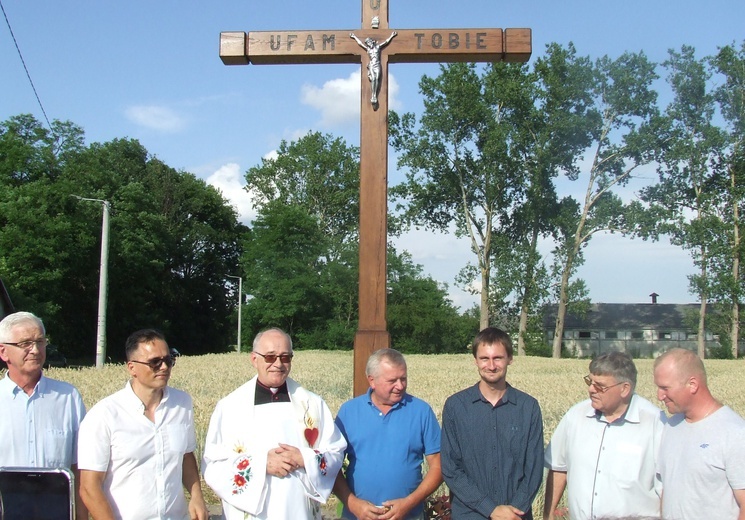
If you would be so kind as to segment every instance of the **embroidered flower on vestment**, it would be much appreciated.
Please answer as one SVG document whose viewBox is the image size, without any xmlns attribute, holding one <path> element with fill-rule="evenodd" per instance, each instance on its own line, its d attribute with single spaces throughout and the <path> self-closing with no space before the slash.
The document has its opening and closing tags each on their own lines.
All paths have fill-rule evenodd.
<svg viewBox="0 0 745 520">
<path fill-rule="evenodd" d="M 233 491 L 232 489 L 232 494 L 242 494 L 251 478 L 251 471 L 250 462 L 251 458 L 248 456 L 242 456 L 236 460 L 235 467 L 236 471 L 233 476 L 232 483 Z"/>
<path fill-rule="evenodd" d="M 327 462 L 324 455 L 319 452 L 318 450 L 314 450 L 316 454 L 316 461 L 319 467 L 319 472 L 320 470 L 321 475 L 326 476 L 327 474 Z"/>
</svg>

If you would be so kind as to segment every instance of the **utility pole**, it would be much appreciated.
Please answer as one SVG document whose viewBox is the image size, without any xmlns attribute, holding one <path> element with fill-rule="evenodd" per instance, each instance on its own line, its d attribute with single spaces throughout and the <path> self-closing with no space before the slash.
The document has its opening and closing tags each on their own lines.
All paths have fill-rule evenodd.
<svg viewBox="0 0 745 520">
<path fill-rule="evenodd" d="M 239 276 L 225 275 L 230 278 L 238 279 L 238 316 L 237 337 L 237 341 L 236 350 L 239 354 L 241 351 L 241 333 L 242 301 L 242 277 Z"/>
<path fill-rule="evenodd" d="M 106 200 L 87 198 L 76 195 L 71 195 L 79 200 L 102 203 L 103 209 L 101 240 L 100 267 L 99 293 L 98 300 L 97 332 L 96 355 L 96 368 L 101 369 L 104 365 L 106 357 L 106 325 L 107 303 L 108 269 L 109 239 L 110 221 L 109 223 L 110 211 L 110 203 Z"/>
</svg>

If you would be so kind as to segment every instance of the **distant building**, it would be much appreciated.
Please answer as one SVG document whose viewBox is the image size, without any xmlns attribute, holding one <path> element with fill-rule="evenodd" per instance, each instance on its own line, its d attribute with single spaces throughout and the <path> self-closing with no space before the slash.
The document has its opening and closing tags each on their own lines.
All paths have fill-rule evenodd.
<svg viewBox="0 0 745 520">
<path fill-rule="evenodd" d="M 563 347 L 575 357 L 590 357 L 613 350 L 625 351 L 634 357 L 653 357 L 670 348 L 679 347 L 697 351 L 697 323 L 700 304 L 660 304 L 656 303 L 636 304 L 592 304 L 585 316 L 566 315 L 563 336 Z M 543 324 L 544 332 L 550 344 L 553 338 L 557 313 L 557 305 L 549 305 L 544 309 Z M 707 350 L 713 347 L 720 347 L 719 338 L 707 331 L 705 337 Z"/>
</svg>

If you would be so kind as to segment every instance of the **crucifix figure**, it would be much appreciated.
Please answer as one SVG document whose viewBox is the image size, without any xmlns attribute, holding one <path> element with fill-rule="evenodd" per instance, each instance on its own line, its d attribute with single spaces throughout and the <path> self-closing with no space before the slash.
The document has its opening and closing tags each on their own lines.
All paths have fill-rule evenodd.
<svg viewBox="0 0 745 520">
<path fill-rule="evenodd" d="M 389 31 L 388 0 L 361 0 L 363 27 L 350 39 L 351 30 L 226 32 L 222 32 L 220 38 L 220 57 L 225 65 L 350 63 L 366 66 L 370 77 L 361 81 L 360 192 L 359 321 L 354 343 L 354 395 L 361 395 L 368 387 L 364 366 L 373 351 L 390 346 L 386 315 L 387 200 L 388 126 L 388 63 L 413 63 L 527 61 L 532 53 L 531 29 L 405 29 L 394 31 L 387 40 L 382 40 Z M 370 39 L 375 42 L 375 46 L 360 43 Z"/>
<path fill-rule="evenodd" d="M 387 45 L 397 34 L 394 30 L 390 37 L 381 44 L 371 37 L 367 38 L 364 43 L 351 32 L 350 37 L 354 39 L 360 47 L 364 48 L 368 54 L 368 63 L 367 68 L 368 74 L 368 78 L 371 83 L 371 88 L 372 92 L 371 103 L 375 111 L 379 106 L 377 97 L 380 89 L 380 81 L 382 73 L 381 61 L 380 60 L 381 49 Z"/>
</svg>

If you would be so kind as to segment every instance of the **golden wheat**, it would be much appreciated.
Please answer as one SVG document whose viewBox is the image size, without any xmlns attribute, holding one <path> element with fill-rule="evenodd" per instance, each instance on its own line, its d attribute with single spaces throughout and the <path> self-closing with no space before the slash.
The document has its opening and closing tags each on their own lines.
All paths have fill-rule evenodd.
<svg viewBox="0 0 745 520">
<path fill-rule="evenodd" d="M 545 442 L 549 439 L 560 419 L 571 405 L 587 397 L 587 388 L 581 378 L 587 373 L 589 361 L 585 360 L 516 357 L 509 369 L 507 379 L 514 386 L 534 396 L 540 403 L 543 415 Z M 256 373 L 247 354 L 230 354 L 180 357 L 169 384 L 188 392 L 193 398 L 198 445 L 201 452 L 211 414 L 218 400 L 245 382 Z M 407 355 L 409 384 L 408 391 L 430 403 L 440 420 L 444 401 L 452 394 L 477 382 L 478 378 L 471 354 L 451 354 L 447 355 Z M 293 361 L 292 378 L 324 398 L 335 415 L 341 404 L 352 396 L 352 377 L 353 355 L 351 351 L 297 351 Z M 104 397 L 122 388 L 128 379 L 124 365 L 108 365 L 101 369 L 50 369 L 45 373 L 50 377 L 70 382 L 79 389 L 88 408 Z M 738 361 L 706 360 L 710 388 L 714 395 L 741 415 L 745 415 L 745 396 L 742 390 L 742 363 Z M 656 403 L 656 391 L 652 378 L 652 360 L 635 360 L 639 374 L 637 393 Z M 541 489 L 534 506 L 536 516 L 542 510 L 543 494 Z M 206 490 L 208 500 L 216 504 L 217 498 Z"/>
</svg>

